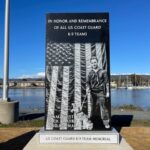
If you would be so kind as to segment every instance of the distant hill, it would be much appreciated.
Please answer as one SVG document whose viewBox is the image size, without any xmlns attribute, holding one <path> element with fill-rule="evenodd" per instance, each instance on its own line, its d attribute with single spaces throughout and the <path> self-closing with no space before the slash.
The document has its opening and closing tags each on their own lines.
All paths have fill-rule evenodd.
<svg viewBox="0 0 150 150">
<path fill-rule="evenodd" d="M 150 81 L 150 75 L 146 75 L 136 74 L 123 75 L 119 74 L 121 75 L 111 75 L 111 81 L 115 81 L 118 82 L 116 81 L 120 80 L 124 81 L 128 79 L 126 78 L 130 79 L 132 76 L 132 79 L 134 75 L 135 76 L 139 77 L 143 80 L 148 81 Z M 18 82 L 23 81 L 43 81 L 46 79 L 44 78 L 30 78 L 16 79 L 13 78 L 13 79 L 8 80 L 10 81 Z M 0 84 L 1 86 L 3 81 L 1 77 L 0 79 Z"/>
<path fill-rule="evenodd" d="M 140 76 L 144 79 L 150 79 L 150 75 L 146 75 L 136 74 L 122 75 L 121 74 L 119 75 L 111 75 L 111 79 L 119 79 L 121 76 L 121 79 L 127 79 L 127 77 L 130 77 L 132 75 Z"/>
</svg>

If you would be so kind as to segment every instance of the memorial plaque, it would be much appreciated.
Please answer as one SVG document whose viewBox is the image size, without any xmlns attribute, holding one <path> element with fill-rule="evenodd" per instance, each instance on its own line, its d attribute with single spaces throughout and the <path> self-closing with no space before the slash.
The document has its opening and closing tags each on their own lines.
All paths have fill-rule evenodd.
<svg viewBox="0 0 150 150">
<path fill-rule="evenodd" d="M 51 13 L 47 14 L 46 23 L 46 79 L 45 83 L 46 87 L 46 94 L 45 103 L 46 109 L 45 126 L 45 130 L 49 130 L 54 131 L 58 130 L 65 131 L 80 131 L 107 130 L 111 130 L 111 110 L 110 87 L 110 72 L 109 49 L 109 13 Z"/>
</svg>

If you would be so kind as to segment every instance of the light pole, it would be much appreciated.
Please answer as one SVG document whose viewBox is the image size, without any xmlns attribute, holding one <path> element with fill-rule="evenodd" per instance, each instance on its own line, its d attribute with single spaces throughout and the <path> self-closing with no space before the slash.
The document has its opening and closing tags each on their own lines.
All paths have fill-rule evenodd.
<svg viewBox="0 0 150 150">
<path fill-rule="evenodd" d="M 3 85 L 3 94 L 2 101 L 0 101 L 0 123 L 5 124 L 9 124 L 14 122 L 18 120 L 19 114 L 19 102 L 17 101 L 9 101 L 8 96 L 8 85 L 9 69 L 9 4 L 10 6 L 9 1 L 11 0 L 5 0 L 5 23 L 4 40 L 4 68 Z"/>
<path fill-rule="evenodd" d="M 10 10 L 9 6 L 10 8 L 9 4 L 10 6 L 9 2 L 10 4 L 9 0 L 6 0 L 5 3 L 6 3 L 5 6 L 5 24 L 4 39 L 4 65 L 3 80 L 3 99 L 1 100 L 6 101 L 8 101 L 8 86 L 9 82 L 8 84 L 9 72 L 9 8 Z"/>
</svg>

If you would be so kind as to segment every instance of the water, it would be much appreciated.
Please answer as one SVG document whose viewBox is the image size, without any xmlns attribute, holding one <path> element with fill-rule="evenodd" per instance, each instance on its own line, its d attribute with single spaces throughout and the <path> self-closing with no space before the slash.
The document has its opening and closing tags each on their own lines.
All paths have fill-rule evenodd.
<svg viewBox="0 0 150 150">
<path fill-rule="evenodd" d="M 118 106 L 131 104 L 137 106 L 138 106 L 144 109 L 150 109 L 150 89 L 136 89 L 132 90 L 122 89 L 112 89 L 111 91 L 112 107 L 118 107 Z"/>
<path fill-rule="evenodd" d="M 43 88 L 39 89 L 10 89 L 9 92 L 9 96 L 12 100 L 16 100 L 19 101 L 19 108 L 21 111 L 28 110 L 42 110 L 44 111 L 45 104 L 45 100 L 44 98 L 45 92 Z M 2 97 L 2 89 L 0 89 L 0 97 Z"/>
<path fill-rule="evenodd" d="M 112 89 L 111 92 L 111 99 L 112 107 L 117 107 L 126 104 L 131 104 L 137 106 L 139 106 L 145 109 L 150 109 L 150 89 L 127 90 L 125 89 Z M 45 93 L 44 89 L 10 89 L 9 92 L 9 97 L 14 100 L 18 100 L 20 103 L 20 110 L 43 110 L 44 112 L 45 103 L 44 96 L 45 98 Z M 0 97 L 2 97 L 2 89 L 0 89 Z"/>
</svg>

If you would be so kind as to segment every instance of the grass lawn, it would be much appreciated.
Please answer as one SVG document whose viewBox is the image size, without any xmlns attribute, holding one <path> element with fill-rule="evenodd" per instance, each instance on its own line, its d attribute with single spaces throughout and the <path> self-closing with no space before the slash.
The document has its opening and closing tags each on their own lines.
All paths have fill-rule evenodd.
<svg viewBox="0 0 150 150">
<path fill-rule="evenodd" d="M 25 121 L 20 121 L 13 123 L 9 125 L 0 124 L 0 128 L 4 128 L 4 127 L 8 128 L 13 127 L 43 127 L 44 125 L 44 120 L 27 120 Z M 137 126 L 141 126 L 150 127 L 150 120 L 132 120 L 130 126 L 134 126 L 132 127 Z M 116 127 L 115 126 L 115 124 L 114 126 L 112 122 L 112 126 Z M 117 126 L 119 126 L 118 124 Z"/>
</svg>

